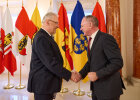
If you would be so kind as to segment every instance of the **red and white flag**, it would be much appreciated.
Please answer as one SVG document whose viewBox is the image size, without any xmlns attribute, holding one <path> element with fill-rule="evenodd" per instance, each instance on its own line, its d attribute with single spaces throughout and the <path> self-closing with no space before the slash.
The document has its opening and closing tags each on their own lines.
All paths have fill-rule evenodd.
<svg viewBox="0 0 140 100">
<path fill-rule="evenodd" d="M 26 11 L 24 7 L 22 7 L 22 9 L 19 14 L 15 24 L 15 32 L 13 44 L 14 46 L 14 50 L 15 50 L 17 54 L 19 54 L 20 59 L 21 63 L 22 64 L 26 64 L 26 57 L 27 53 L 26 52 L 28 37 L 28 35 L 30 31 L 30 27 L 29 24 L 30 26 L 30 21 Z"/>
<path fill-rule="evenodd" d="M 2 61 L 3 67 L 4 65 L 11 74 L 12 75 L 14 75 L 14 72 L 17 70 L 16 57 L 12 49 L 12 44 L 13 28 L 13 24 L 11 15 L 8 7 L 7 6 L 5 13 L 3 17 L 1 31 L 2 44 L 5 44 L 1 47 L 3 47 L 3 61 L 2 59 L 3 63 Z"/>
<path fill-rule="evenodd" d="M 94 16 L 98 19 L 99 23 L 99 26 L 98 26 L 100 30 L 101 31 L 106 33 L 105 19 L 104 16 L 102 9 L 99 3 L 100 2 L 97 2 L 93 11 L 92 14 Z"/>
<path fill-rule="evenodd" d="M 3 63 L 3 46 L 4 46 L 2 42 L 1 31 L 0 29 L 0 75 L 5 69 L 2 63 Z"/>
</svg>

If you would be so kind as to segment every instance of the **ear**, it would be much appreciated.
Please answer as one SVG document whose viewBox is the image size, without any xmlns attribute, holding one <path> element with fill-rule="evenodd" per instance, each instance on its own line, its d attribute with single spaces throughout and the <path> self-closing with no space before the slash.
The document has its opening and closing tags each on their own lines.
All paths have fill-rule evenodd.
<svg viewBox="0 0 140 100">
<path fill-rule="evenodd" d="M 44 24 L 49 25 L 50 24 L 48 19 L 47 21 L 46 19 L 46 23 Z"/>
</svg>

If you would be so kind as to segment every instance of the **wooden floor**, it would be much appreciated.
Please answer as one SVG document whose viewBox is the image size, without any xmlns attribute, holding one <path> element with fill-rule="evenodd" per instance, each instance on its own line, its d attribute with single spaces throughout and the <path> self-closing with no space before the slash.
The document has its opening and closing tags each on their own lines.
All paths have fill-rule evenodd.
<svg viewBox="0 0 140 100">
<path fill-rule="evenodd" d="M 16 88 L 8 89 L 3 89 L 4 85 L 7 84 L 7 75 L 5 74 L 1 74 L 0 77 L 0 100 L 34 100 L 34 97 L 32 93 L 27 92 L 27 89 L 25 88 L 20 90 L 14 89 Z M 89 82 L 85 83 L 80 82 L 80 89 L 84 90 L 85 91 L 85 95 L 83 96 L 77 96 L 73 95 L 73 91 L 77 89 L 78 88 L 78 84 L 75 83 L 71 81 L 69 82 L 64 81 L 63 84 L 64 82 L 64 87 L 67 87 L 69 90 L 69 92 L 65 93 L 58 93 L 55 100 L 91 100 L 91 98 L 87 96 L 87 94 L 89 91 Z M 127 85 L 126 82 L 125 83 L 127 90 L 125 90 L 123 95 L 121 96 L 121 100 L 140 100 L 140 85 L 135 86 Z M 11 82 L 9 83 L 13 83 L 16 86 L 19 82 L 19 76 L 16 75 L 13 79 L 13 77 L 11 77 Z M 22 79 L 22 84 L 28 85 L 27 84 L 27 76 L 24 76 Z"/>
</svg>

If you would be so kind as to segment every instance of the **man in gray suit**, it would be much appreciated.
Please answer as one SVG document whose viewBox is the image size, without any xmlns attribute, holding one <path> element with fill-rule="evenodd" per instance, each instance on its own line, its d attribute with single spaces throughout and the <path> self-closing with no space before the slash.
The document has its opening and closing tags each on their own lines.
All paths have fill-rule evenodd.
<svg viewBox="0 0 140 100">
<path fill-rule="evenodd" d="M 63 78 L 67 81 L 69 81 L 69 79 L 73 80 L 76 78 L 73 78 L 77 75 L 76 72 L 72 72 L 72 73 L 63 67 L 63 59 L 62 57 L 58 46 L 52 37 L 52 36 L 56 31 L 56 30 L 58 27 L 58 18 L 56 14 L 50 12 L 45 15 L 42 21 L 42 26 L 40 30 L 37 33 L 34 38 L 32 46 L 32 54 L 31 59 L 29 76 L 28 83 L 28 88 L 27 88 L 29 92 L 33 92 L 34 94 L 35 100 L 51 100 L 54 98 L 54 94 L 60 91 L 61 90 L 62 78 Z"/>
<path fill-rule="evenodd" d="M 79 76 L 81 76 L 81 78 L 76 78 L 76 81 L 78 81 L 82 78 L 86 77 L 87 74 L 91 82 L 90 87 L 92 91 L 92 100 L 119 100 L 121 94 L 123 94 L 122 88 L 125 88 L 121 78 L 119 70 L 123 67 L 123 62 L 119 47 L 118 46 L 115 39 L 110 35 L 106 33 L 101 32 L 98 28 L 98 22 L 97 18 L 91 15 L 88 15 L 82 19 L 81 25 L 81 29 L 84 33 L 85 36 L 89 36 L 89 42 L 90 40 L 88 51 L 88 61 L 80 72 Z"/>
</svg>

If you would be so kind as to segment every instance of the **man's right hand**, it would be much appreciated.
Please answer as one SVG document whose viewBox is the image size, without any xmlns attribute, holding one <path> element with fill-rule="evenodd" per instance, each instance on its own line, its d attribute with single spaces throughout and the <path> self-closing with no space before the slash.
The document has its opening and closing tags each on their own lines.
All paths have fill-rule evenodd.
<svg viewBox="0 0 140 100">
<path fill-rule="evenodd" d="M 81 77 L 80 73 L 79 73 L 75 71 L 73 73 L 72 71 L 71 79 L 73 82 L 77 82 L 76 83 L 80 81 L 82 77 Z"/>
</svg>

